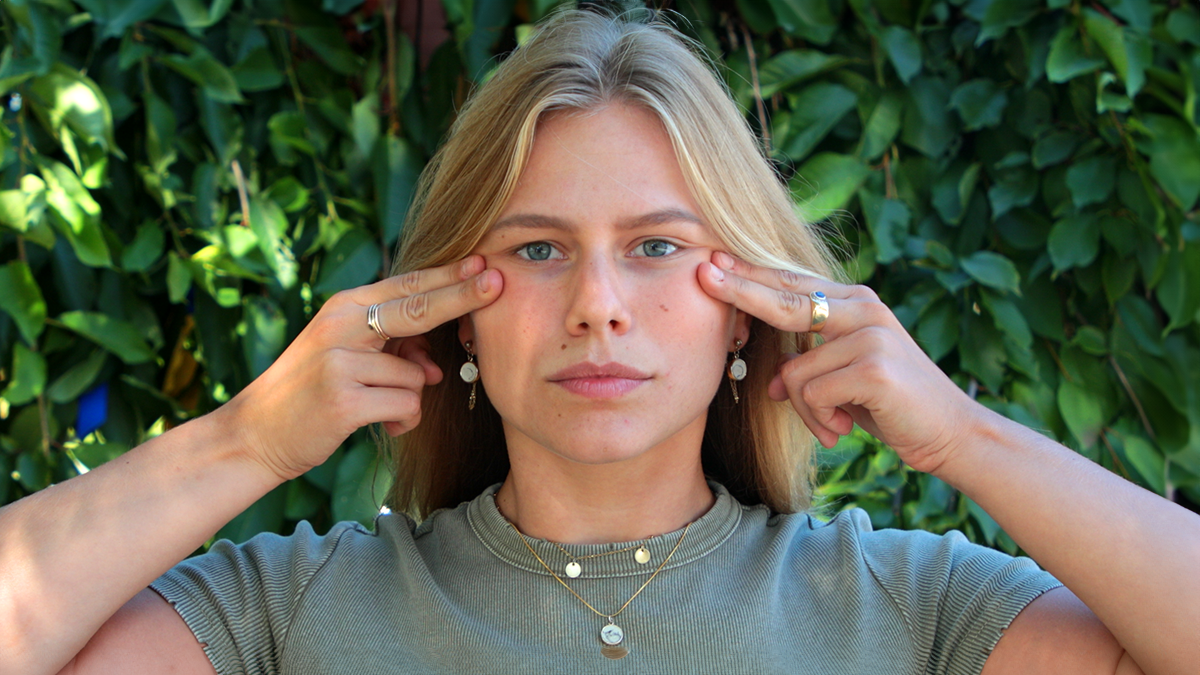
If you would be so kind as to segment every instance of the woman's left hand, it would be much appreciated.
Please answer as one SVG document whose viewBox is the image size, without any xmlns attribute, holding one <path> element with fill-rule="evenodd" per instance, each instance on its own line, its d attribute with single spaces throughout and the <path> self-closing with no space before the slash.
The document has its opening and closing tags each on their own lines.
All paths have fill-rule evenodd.
<svg viewBox="0 0 1200 675">
<path fill-rule="evenodd" d="M 781 330 L 802 333 L 811 331 L 812 303 L 808 293 L 821 290 L 828 298 L 829 316 L 820 333 L 825 343 L 802 354 L 785 354 L 768 390 L 772 400 L 789 400 L 810 430 L 825 447 L 832 447 L 841 435 L 849 434 L 855 423 L 894 449 L 908 466 L 923 472 L 935 472 L 956 449 L 972 427 L 973 420 L 986 410 L 970 398 L 929 359 L 890 310 L 869 287 L 861 285 L 842 285 L 809 276 L 756 266 L 721 252 L 714 252 L 711 264 L 702 264 L 698 276 L 707 293 Z"/>
</svg>

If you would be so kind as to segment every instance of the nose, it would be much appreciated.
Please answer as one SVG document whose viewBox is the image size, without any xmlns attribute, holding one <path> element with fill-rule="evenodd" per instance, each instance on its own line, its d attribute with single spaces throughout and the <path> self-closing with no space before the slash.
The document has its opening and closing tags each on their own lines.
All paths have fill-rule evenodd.
<svg viewBox="0 0 1200 675">
<path fill-rule="evenodd" d="M 573 270 L 569 293 L 569 307 L 566 318 L 566 331 L 573 336 L 584 336 L 589 332 L 610 330 L 617 335 L 627 332 L 631 325 L 632 317 L 617 262 L 599 253 L 583 261 Z"/>
</svg>

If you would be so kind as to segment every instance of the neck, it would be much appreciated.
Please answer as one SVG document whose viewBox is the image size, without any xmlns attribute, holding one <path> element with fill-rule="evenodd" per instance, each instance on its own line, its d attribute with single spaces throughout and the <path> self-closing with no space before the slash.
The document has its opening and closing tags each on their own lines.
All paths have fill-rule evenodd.
<svg viewBox="0 0 1200 675">
<path fill-rule="evenodd" d="M 496 504 L 502 514 L 528 536 L 566 544 L 591 544 L 636 541 L 679 529 L 706 513 L 714 505 L 715 498 L 704 477 L 700 459 L 700 441 L 703 431 L 702 417 L 698 433 L 682 434 L 633 458 L 604 464 L 584 464 L 566 459 L 530 442 L 509 442 L 510 471 L 496 497 Z"/>
</svg>

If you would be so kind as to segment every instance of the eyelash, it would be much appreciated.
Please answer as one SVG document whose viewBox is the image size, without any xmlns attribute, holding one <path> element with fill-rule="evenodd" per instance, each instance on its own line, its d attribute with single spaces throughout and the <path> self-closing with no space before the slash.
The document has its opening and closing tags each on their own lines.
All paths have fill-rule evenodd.
<svg viewBox="0 0 1200 675">
<path fill-rule="evenodd" d="M 563 258 L 549 258 L 545 260 L 535 260 L 522 254 L 526 252 L 528 248 L 536 244 L 545 244 L 557 251 L 557 247 L 550 243 L 545 241 L 534 241 L 522 245 L 513 250 L 513 254 L 522 259 L 529 262 L 547 262 L 548 260 L 561 259 Z M 634 249 L 641 248 L 652 243 L 660 242 L 672 247 L 672 250 L 661 256 L 636 256 L 634 257 L 653 258 L 665 258 L 670 256 L 681 248 L 679 245 L 664 239 L 648 239 L 638 244 Z"/>
</svg>

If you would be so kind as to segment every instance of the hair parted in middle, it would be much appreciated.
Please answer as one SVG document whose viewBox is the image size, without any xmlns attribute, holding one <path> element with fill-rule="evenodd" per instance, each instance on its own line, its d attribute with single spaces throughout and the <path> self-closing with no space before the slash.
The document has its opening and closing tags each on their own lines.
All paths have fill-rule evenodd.
<svg viewBox="0 0 1200 675">
<path fill-rule="evenodd" d="M 391 275 L 448 264 L 468 256 L 503 211 L 530 156 L 537 124 L 553 114 L 589 115 L 613 104 L 635 105 L 653 113 L 663 125 L 702 219 L 730 253 L 754 264 L 849 283 L 820 232 L 796 214 L 791 196 L 699 44 L 668 23 L 665 12 L 561 8 L 548 16 L 463 105 L 444 142 L 422 173 L 402 233 Z M 815 441 L 789 403 L 770 400 L 767 390 L 782 353 L 807 351 L 815 345 L 814 336 L 783 332 L 755 318 L 741 356 L 749 366 L 738 405 L 723 385 L 710 405 L 702 448 L 705 475 L 723 484 L 743 504 L 763 504 L 782 514 L 811 508 Z M 439 508 L 453 507 L 505 479 L 509 467 L 502 422 L 482 385 L 475 410 L 467 411 L 470 384 L 450 376 L 423 392 L 421 422 L 396 440 L 376 429 L 376 437 L 395 477 L 384 503 L 419 519 Z M 431 358 L 445 373 L 456 373 L 467 354 L 458 340 L 456 322 L 448 322 L 428 334 Z M 486 363 L 480 359 L 481 385 L 486 384 Z"/>
</svg>

